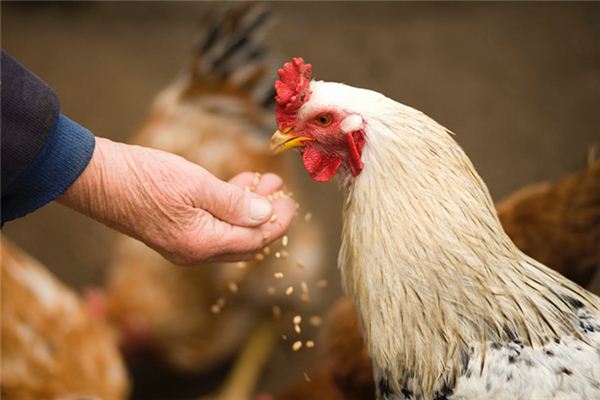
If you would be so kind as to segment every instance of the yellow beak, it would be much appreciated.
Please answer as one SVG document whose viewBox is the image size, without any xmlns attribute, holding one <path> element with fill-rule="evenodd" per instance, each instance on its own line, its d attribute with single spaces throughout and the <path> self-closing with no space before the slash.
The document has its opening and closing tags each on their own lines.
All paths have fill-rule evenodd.
<svg viewBox="0 0 600 400">
<path fill-rule="evenodd" d="M 274 154 L 278 154 L 282 152 L 291 148 L 298 147 L 303 147 L 305 141 L 312 141 L 315 139 L 305 136 L 294 136 L 291 128 L 286 128 L 283 132 L 278 130 L 274 133 L 271 139 L 270 145 L 270 149 Z"/>
</svg>

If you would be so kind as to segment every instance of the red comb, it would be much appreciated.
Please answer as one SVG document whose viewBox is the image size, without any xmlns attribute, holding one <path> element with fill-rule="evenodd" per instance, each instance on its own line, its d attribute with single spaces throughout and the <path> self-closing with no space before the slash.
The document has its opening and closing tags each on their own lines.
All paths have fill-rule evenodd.
<svg viewBox="0 0 600 400">
<path fill-rule="evenodd" d="M 275 98 L 276 102 L 276 118 L 279 129 L 284 129 L 293 125 L 298 109 L 309 99 L 310 95 L 309 85 L 312 66 L 309 64 L 305 64 L 303 58 L 299 57 L 284 64 L 283 68 L 279 69 L 278 72 L 280 79 L 275 82 L 275 87 L 277 94 Z"/>
</svg>

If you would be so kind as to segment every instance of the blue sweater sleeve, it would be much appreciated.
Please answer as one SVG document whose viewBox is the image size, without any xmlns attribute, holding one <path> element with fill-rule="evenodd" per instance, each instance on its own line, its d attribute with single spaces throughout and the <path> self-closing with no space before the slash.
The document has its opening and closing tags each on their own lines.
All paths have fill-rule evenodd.
<svg viewBox="0 0 600 400">
<path fill-rule="evenodd" d="M 1 150 L 2 166 L 1 224 L 25 215 L 39 208 L 63 194 L 88 165 L 94 150 L 95 140 L 91 132 L 60 113 L 58 100 L 53 90 L 25 68 L 2 52 L 2 133 L 2 146 Z"/>
</svg>

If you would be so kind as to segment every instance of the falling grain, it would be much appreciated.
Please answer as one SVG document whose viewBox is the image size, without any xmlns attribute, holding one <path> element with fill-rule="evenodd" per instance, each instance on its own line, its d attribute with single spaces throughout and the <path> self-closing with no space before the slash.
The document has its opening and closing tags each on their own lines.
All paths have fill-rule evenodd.
<svg viewBox="0 0 600 400">
<path fill-rule="evenodd" d="M 297 351 L 300 350 L 302 346 L 302 342 L 300 341 L 295 341 L 292 345 L 292 349 L 293 351 Z"/>
<path fill-rule="evenodd" d="M 226 299 L 224 297 L 219 297 L 221 298 L 218 298 L 216 303 L 219 307 L 223 308 L 226 303 Z"/>
<path fill-rule="evenodd" d="M 310 325 L 313 326 L 317 327 L 322 325 L 322 318 L 318 316 L 315 315 L 310 317 L 309 322 Z"/>
<path fill-rule="evenodd" d="M 280 257 L 281 259 L 281 251 L 280 253 L 279 251 L 275 253 L 275 257 L 279 259 Z"/>
<path fill-rule="evenodd" d="M 288 338 L 287 337 L 285 334 L 282 334 L 281 337 L 283 340 L 287 341 Z"/>
<path fill-rule="evenodd" d="M 282 260 L 283 259 L 287 259 L 289 257 L 289 253 L 285 250 L 282 250 L 280 255 L 281 255 Z"/>
<path fill-rule="evenodd" d="M 310 383 L 311 381 L 311 380 L 307 373 L 305 371 L 303 374 L 306 381 Z"/>
<path fill-rule="evenodd" d="M 234 282 L 230 282 L 228 285 L 229 290 L 233 293 L 237 293 L 239 289 L 237 284 Z"/>
<path fill-rule="evenodd" d="M 315 345 L 314 341 L 311 340 L 307 340 L 305 344 L 306 348 L 313 348 Z"/>
<path fill-rule="evenodd" d="M 298 334 L 302 333 L 301 332 L 301 328 L 300 325 L 294 325 L 294 331 Z"/>
<path fill-rule="evenodd" d="M 303 293 L 308 293 L 308 286 L 306 282 L 307 281 L 302 281 L 301 284 L 301 289 Z"/>
<path fill-rule="evenodd" d="M 296 324 L 296 325 L 301 323 L 302 321 L 302 317 L 299 315 L 297 315 L 293 317 L 293 323 Z"/>
<path fill-rule="evenodd" d="M 276 318 L 280 318 L 282 313 L 281 308 L 278 306 L 276 305 L 272 307 L 272 312 L 274 317 Z"/>
<path fill-rule="evenodd" d="M 283 246 L 287 246 L 288 242 L 288 236 L 283 236 L 282 239 L 282 244 Z"/>
<path fill-rule="evenodd" d="M 283 274 L 282 272 L 276 272 L 273 274 L 274 278 L 278 279 L 282 279 L 284 275 Z"/>
<path fill-rule="evenodd" d="M 266 258 L 265 257 L 262 253 L 259 253 L 255 255 L 255 259 L 258 261 L 262 261 Z"/>
<path fill-rule="evenodd" d="M 219 314 L 221 310 L 221 308 L 216 304 L 215 304 L 211 306 L 211 312 L 214 314 Z"/>
<path fill-rule="evenodd" d="M 278 216 L 274 214 L 274 216 L 273 214 L 269 220 L 269 222 L 273 223 L 274 222 L 276 221 L 278 217 L 276 217 Z"/>
<path fill-rule="evenodd" d="M 247 265 L 245 261 L 244 263 L 242 260 L 242 262 L 238 262 L 237 261 L 236 266 L 238 269 L 242 269 L 246 268 Z"/>
<path fill-rule="evenodd" d="M 325 288 L 329 285 L 328 284 L 327 280 L 324 279 L 317 281 L 316 286 L 319 288 Z"/>
<path fill-rule="evenodd" d="M 266 255 L 269 255 L 271 252 L 271 250 L 269 246 L 267 246 L 263 249 L 263 253 Z"/>
<path fill-rule="evenodd" d="M 305 265 L 303 261 L 299 260 L 297 260 L 296 263 L 297 266 L 302 269 L 305 268 Z"/>
<path fill-rule="evenodd" d="M 293 293 L 294 289 L 292 286 L 291 286 L 287 287 L 287 288 L 285 292 L 286 295 L 289 296 Z"/>
<path fill-rule="evenodd" d="M 304 217 L 304 221 L 307 222 L 309 222 L 312 218 L 312 214 L 311 212 L 307 212 Z"/>
<path fill-rule="evenodd" d="M 272 296 L 275 295 L 276 291 L 275 287 L 271 286 L 270 285 L 267 289 L 267 293 Z"/>
</svg>

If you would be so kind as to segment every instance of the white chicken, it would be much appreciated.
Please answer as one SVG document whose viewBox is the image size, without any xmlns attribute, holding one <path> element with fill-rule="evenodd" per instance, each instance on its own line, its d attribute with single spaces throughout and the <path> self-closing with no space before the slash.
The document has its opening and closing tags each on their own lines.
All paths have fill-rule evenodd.
<svg viewBox="0 0 600 400">
<path fill-rule="evenodd" d="M 378 399 L 600 399 L 600 303 L 597 297 L 518 250 L 502 229 L 487 188 L 462 150 L 452 138 L 451 132 L 422 113 L 375 92 L 330 82 L 310 81 L 311 66 L 296 58 L 279 71 L 280 80 L 276 82 L 278 131 L 272 137 L 272 149 L 277 153 L 292 147 L 299 147 L 305 167 L 313 180 L 326 182 L 338 174 L 345 192 L 344 219 L 339 264 L 344 287 L 356 304 L 373 364 Z"/>
</svg>

